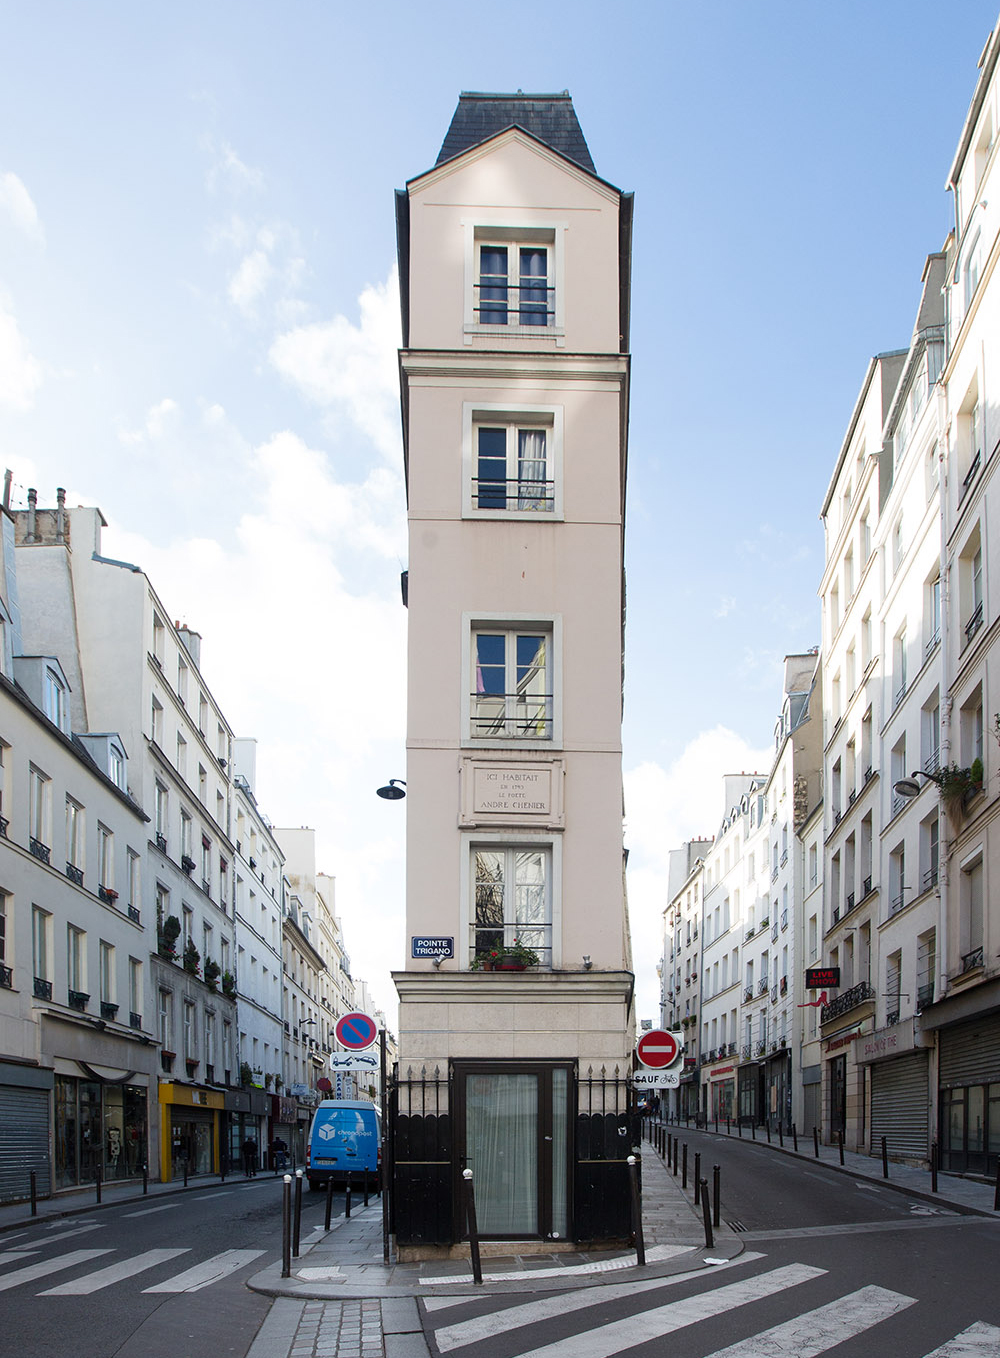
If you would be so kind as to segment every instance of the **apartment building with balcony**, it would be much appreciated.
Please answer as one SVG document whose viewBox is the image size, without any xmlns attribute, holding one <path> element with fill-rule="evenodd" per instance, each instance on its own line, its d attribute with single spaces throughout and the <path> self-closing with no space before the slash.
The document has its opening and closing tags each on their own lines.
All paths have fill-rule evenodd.
<svg viewBox="0 0 1000 1358">
<path fill-rule="evenodd" d="M 200 669 L 200 636 L 186 627 L 173 624 L 152 584 L 140 566 L 107 558 L 101 552 L 102 514 L 95 508 L 41 510 L 30 491 L 28 509 L 15 512 L 17 571 L 24 649 L 40 656 L 58 656 L 66 679 L 70 728 L 81 732 L 114 732 L 127 759 L 132 796 L 152 817 L 142 849 L 141 917 L 146 934 L 144 977 L 148 1008 L 154 1015 L 160 1067 L 158 1087 L 150 1097 L 151 1171 L 164 1179 L 217 1168 L 225 1136 L 226 1088 L 235 1077 L 235 990 L 220 983 L 233 964 L 232 842 L 229 836 L 229 767 L 232 732 Z M 114 768 L 113 746 L 106 756 Z"/>
<path fill-rule="evenodd" d="M 403 337 L 400 370 L 409 523 L 406 968 L 393 974 L 400 1000 L 400 1108 L 410 1118 L 449 1108 L 450 1140 L 440 1145 L 432 1208 L 421 1212 L 410 1182 L 426 1175 L 427 1153 L 396 1147 L 397 1200 L 412 1204 L 396 1229 L 405 1250 L 452 1244 L 465 1235 L 459 1190 L 464 1165 L 475 1172 L 480 1233 L 548 1249 L 627 1234 L 624 1140 L 605 1141 L 606 1113 L 626 1113 L 634 1037 L 634 1005 L 623 874 L 621 743 L 623 608 L 623 513 L 627 446 L 632 198 L 598 176 L 568 93 L 463 94 L 435 165 L 396 194 Z M 446 941 L 432 959 L 419 943 L 427 938 Z"/>
<path fill-rule="evenodd" d="M 35 604 L 18 593 L 13 516 L 1 510 L 5 551 L 0 567 L 0 917 L 0 1202 L 28 1198 L 32 1171 L 39 1193 L 138 1175 L 146 1162 L 151 1099 L 155 1106 L 158 1070 L 147 987 L 148 953 L 142 919 L 142 861 L 149 820 L 130 788 L 137 781 L 118 733 L 93 732 L 71 725 L 72 688 L 56 654 L 25 654 L 22 626 Z"/>
<path fill-rule="evenodd" d="M 943 1167 L 956 1171 L 995 1175 L 1000 1134 L 1000 830 L 997 818 L 1000 772 L 998 712 L 1000 701 L 996 648 L 1000 629 L 1000 542 L 994 526 L 1000 521 L 1000 407 L 991 379 L 1000 346 L 1000 170 L 997 166 L 1000 117 L 1000 32 L 994 31 L 981 54 L 978 79 L 946 183 L 954 204 L 954 228 L 947 243 L 946 354 L 939 380 L 942 520 L 941 545 L 942 638 L 941 772 L 948 775 L 942 787 L 923 789 L 914 801 L 921 823 L 939 817 L 938 862 L 921 862 L 921 867 L 937 867 L 937 930 L 933 954 L 925 953 L 916 973 L 921 1029 L 936 1046 L 936 1079 L 933 1064 L 931 1094 Z"/>
<path fill-rule="evenodd" d="M 758 774 L 726 775 L 723 780 L 725 814 L 710 853 L 706 855 L 703 881 L 700 1038 L 701 1114 L 706 1118 L 725 1120 L 738 1115 L 738 1070 L 741 1058 L 742 947 L 749 906 L 746 895 L 748 856 L 759 839 L 763 804 L 757 793 L 764 780 Z"/>
<path fill-rule="evenodd" d="M 273 1108 L 268 1091 L 280 1089 L 284 1078 L 283 1065 L 282 893 L 284 856 L 269 821 L 257 803 L 256 739 L 236 738 L 232 743 L 233 867 L 239 1067 L 251 1077 L 240 1098 L 241 1106 L 228 1121 L 228 1152 L 232 1163 L 239 1163 L 241 1145 L 251 1136 L 262 1150 L 268 1145 L 270 1128 L 267 1119 Z"/>
<path fill-rule="evenodd" d="M 702 838 L 686 842 L 680 849 L 670 850 L 668 864 L 668 904 L 664 912 L 664 946 L 659 968 L 661 983 L 661 1026 L 668 1031 L 682 1031 L 685 1042 L 684 1062 L 678 1090 L 669 1092 L 661 1102 L 663 1109 L 683 1118 L 695 1118 L 700 1110 L 700 1064 L 699 1057 L 700 973 L 699 964 L 702 911 L 701 900 L 704 883 L 704 860 L 714 841 Z"/>
<path fill-rule="evenodd" d="M 822 618 L 824 861 L 823 951 L 825 963 L 840 970 L 841 986 L 821 1009 L 823 1135 L 828 1139 L 844 1138 L 852 1146 L 864 1143 L 867 1124 L 866 1076 L 856 1060 L 855 1037 L 874 1030 L 876 989 L 873 983 L 873 957 L 880 915 L 881 750 L 885 683 L 880 620 L 883 592 L 882 566 L 876 543 L 883 505 L 891 482 L 891 450 L 884 447 L 883 430 L 906 357 L 905 350 L 877 355 L 869 364 L 822 507 L 826 563 L 820 587 Z"/>
</svg>

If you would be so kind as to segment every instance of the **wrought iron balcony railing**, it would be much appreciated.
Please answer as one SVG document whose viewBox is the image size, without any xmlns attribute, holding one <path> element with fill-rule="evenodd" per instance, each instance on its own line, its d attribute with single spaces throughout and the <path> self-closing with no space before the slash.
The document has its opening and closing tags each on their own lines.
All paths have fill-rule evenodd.
<svg viewBox="0 0 1000 1358">
<path fill-rule="evenodd" d="M 961 974 L 982 966 L 984 962 L 984 949 L 981 945 L 980 947 L 962 956 L 961 963 Z"/>
<path fill-rule="evenodd" d="M 35 998 L 51 1001 L 52 997 L 52 982 L 43 978 L 37 977 L 33 977 L 33 993 Z"/>
<path fill-rule="evenodd" d="M 83 870 L 67 860 L 66 865 L 66 875 L 68 879 L 78 886 L 83 886 L 84 878 Z"/>
<path fill-rule="evenodd" d="M 868 982 L 860 982 L 849 989 L 821 1008 L 820 1015 L 821 1022 L 825 1023 L 846 1013 L 864 1002 L 875 999 L 876 993 L 873 986 Z"/>
<path fill-rule="evenodd" d="M 41 861 L 47 864 L 50 862 L 50 848 L 37 838 L 31 837 L 29 842 L 30 852 Z"/>
</svg>

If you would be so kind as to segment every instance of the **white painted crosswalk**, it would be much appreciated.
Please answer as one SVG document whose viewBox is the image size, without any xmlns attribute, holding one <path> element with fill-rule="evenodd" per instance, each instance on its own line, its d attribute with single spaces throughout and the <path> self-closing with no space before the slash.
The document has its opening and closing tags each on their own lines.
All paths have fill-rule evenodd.
<svg viewBox="0 0 1000 1358">
<path fill-rule="evenodd" d="M 197 1256 L 191 1247 L 157 1248 L 127 1255 L 111 1246 L 89 1249 L 70 1248 L 50 1255 L 49 1250 L 53 1244 L 95 1227 L 84 1227 L 19 1243 L 18 1247 L 0 1251 L 0 1292 L 30 1287 L 59 1273 L 75 1275 L 39 1291 L 35 1295 L 54 1298 L 88 1296 L 142 1275 L 154 1274 L 182 1256 Z M 192 1264 L 182 1272 L 157 1279 L 143 1289 L 146 1293 L 175 1294 L 199 1291 L 225 1279 L 262 1257 L 267 1252 L 257 1249 L 228 1249 Z M 100 1268 L 84 1268 L 99 1259 L 104 1260 Z"/>
<path fill-rule="evenodd" d="M 705 1326 L 688 1340 L 703 1358 L 815 1358 L 838 1351 L 847 1340 L 859 1339 L 859 1351 L 890 1353 L 896 1358 L 1000 1358 L 1000 1327 L 979 1320 L 933 1348 L 928 1348 L 918 1298 L 873 1283 L 853 1290 L 839 1287 L 832 1271 L 800 1263 L 769 1268 L 762 1253 L 748 1252 L 708 1273 L 703 1270 L 670 1276 L 538 1295 L 529 1301 L 452 1296 L 421 1299 L 426 1330 L 437 1355 L 464 1358 L 483 1352 L 491 1358 L 612 1358 L 627 1351 L 665 1352 L 664 1339 L 675 1332 Z M 672 1290 L 690 1288 L 692 1294 L 666 1300 Z M 742 1336 L 719 1347 L 720 1333 L 729 1341 L 734 1331 Z M 899 1319 L 909 1312 L 918 1322 L 905 1324 Z M 724 1270 L 730 1277 L 716 1285 L 715 1277 Z M 924 1302 L 932 1325 L 932 1305 Z M 748 1276 L 731 1278 L 743 1270 Z"/>
</svg>

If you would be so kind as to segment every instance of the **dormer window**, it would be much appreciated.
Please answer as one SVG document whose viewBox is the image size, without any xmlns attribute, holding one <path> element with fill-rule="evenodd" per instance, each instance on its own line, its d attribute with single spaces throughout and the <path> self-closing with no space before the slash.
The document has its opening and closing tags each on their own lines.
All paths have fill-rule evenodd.
<svg viewBox="0 0 1000 1358">
<path fill-rule="evenodd" d="M 46 716 L 62 731 L 68 734 L 67 691 L 66 686 L 53 669 L 47 667 L 45 671 L 44 688 L 44 708 Z"/>
<path fill-rule="evenodd" d="M 540 329 L 561 338 L 563 333 L 561 270 L 563 225 L 489 224 L 475 225 L 467 221 L 465 329 L 468 343 L 473 335 L 481 332 L 537 337 Z"/>
<path fill-rule="evenodd" d="M 484 243 L 478 245 L 479 265 L 475 313 L 480 325 L 498 325 L 547 326 L 552 323 L 555 313 L 551 303 L 553 291 L 549 278 L 548 249 L 541 245 L 505 245 Z"/>
<path fill-rule="evenodd" d="M 126 768 L 124 754 L 113 744 L 109 744 L 109 776 L 116 786 L 122 791 L 126 791 Z"/>
</svg>

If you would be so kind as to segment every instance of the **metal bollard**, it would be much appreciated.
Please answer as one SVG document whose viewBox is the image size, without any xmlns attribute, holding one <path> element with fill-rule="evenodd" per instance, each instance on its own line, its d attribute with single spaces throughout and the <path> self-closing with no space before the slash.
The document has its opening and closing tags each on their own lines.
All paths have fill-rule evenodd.
<svg viewBox="0 0 1000 1358">
<path fill-rule="evenodd" d="M 482 1285 L 482 1273 L 472 1171 L 466 1167 L 463 1171 L 466 1200 L 466 1212 L 470 1244 L 470 1252 L 474 1282 Z"/>
<path fill-rule="evenodd" d="M 694 1166 L 694 1205 L 697 1207 L 699 1203 L 701 1180 L 700 1168 L 701 1164 L 701 1156 L 700 1152 L 696 1152 Z"/>
<path fill-rule="evenodd" d="M 290 1274 L 291 1246 L 291 1175 L 285 1174 L 283 1178 L 282 1203 L 282 1278 L 288 1278 Z"/>
<path fill-rule="evenodd" d="M 715 1228 L 720 1225 L 721 1196 L 721 1167 L 717 1164 L 713 1166 L 713 1220 Z"/>
<path fill-rule="evenodd" d="M 756 1126 L 755 1119 L 751 1117 L 751 1132 L 753 1141 L 757 1140 L 756 1139 Z"/>
<path fill-rule="evenodd" d="M 844 1150 L 844 1137 L 843 1128 L 839 1132 L 839 1157 L 841 1166 L 845 1165 Z"/>
<path fill-rule="evenodd" d="M 783 1136 L 783 1127 L 781 1122 L 779 1119 L 778 1126 L 779 1144 L 782 1149 L 784 1145 Z"/>
<path fill-rule="evenodd" d="M 184 1188 L 187 1188 L 188 1184 L 188 1161 L 186 1156 L 184 1160 L 183 1183 Z"/>
<path fill-rule="evenodd" d="M 228 1165 L 227 1166 L 228 1157 L 223 1153 L 220 1158 L 220 1182 L 225 1184 Z"/>
<path fill-rule="evenodd" d="M 718 1113 L 716 1112 L 714 1120 L 715 1127 L 714 1125 L 715 1134 L 718 1135 L 719 1129 L 719 1122 Z"/>
<path fill-rule="evenodd" d="M 743 1135 L 742 1128 L 742 1118 L 738 1118 L 737 1121 L 738 1135 L 741 1140 Z"/>
<path fill-rule="evenodd" d="M 792 1127 L 793 1146 L 796 1154 L 798 1153 L 797 1131 L 796 1126 L 793 1122 Z"/>
<path fill-rule="evenodd" d="M 37 1216 L 37 1184 L 36 1171 L 32 1170 L 30 1173 L 30 1194 L 31 1216 Z"/>
<path fill-rule="evenodd" d="M 727 1117 L 726 1122 L 726 1130 L 727 1136 L 731 1136 L 731 1126 L 730 1119 L 731 1118 Z"/>
<path fill-rule="evenodd" d="M 931 1189 L 932 1193 L 938 1193 L 938 1144 L 936 1140 L 932 1142 L 931 1151 Z"/>
<path fill-rule="evenodd" d="M 887 1141 L 884 1135 L 881 1138 L 882 1171 L 884 1180 L 889 1178 L 889 1171 L 887 1151 Z"/>
<path fill-rule="evenodd" d="M 770 1119 L 768 1118 L 765 1125 L 766 1129 L 767 1143 L 771 1145 L 771 1128 Z"/>
<path fill-rule="evenodd" d="M 101 1202 L 101 1192 L 102 1186 L 101 1167 L 98 1165 L 95 1172 L 96 1201 L 99 1205 Z"/>
<path fill-rule="evenodd" d="M 628 1155 L 627 1160 L 629 1171 L 631 1202 L 632 1230 L 635 1241 L 638 1266 L 644 1266 L 646 1262 L 642 1223 L 637 1161 L 635 1155 Z"/>
<path fill-rule="evenodd" d="M 814 1148 L 814 1154 L 815 1158 L 819 1159 L 819 1136 L 818 1129 L 814 1126 L 813 1130 Z"/>
<path fill-rule="evenodd" d="M 1000 1160 L 998 1160 L 994 1202 L 994 1211 L 1000 1211 Z"/>
<path fill-rule="evenodd" d="M 714 1244 L 714 1237 L 713 1233 L 707 1181 L 702 1180 L 700 1184 L 706 1248 L 711 1248 Z"/>
<path fill-rule="evenodd" d="M 328 1232 L 331 1227 L 332 1206 L 333 1194 L 333 1178 L 331 1174 L 327 1179 L 326 1190 L 324 1229 Z"/>
<path fill-rule="evenodd" d="M 364 1172 L 363 1191 L 363 1205 L 368 1208 L 369 1202 L 369 1172 L 367 1167 Z"/>
<path fill-rule="evenodd" d="M 149 1176 L 148 1175 L 148 1166 L 144 1164 L 142 1172 L 143 1186 L 142 1192 L 144 1196 L 148 1195 Z"/>
<path fill-rule="evenodd" d="M 352 1196 L 352 1178 L 351 1171 L 348 1171 L 346 1178 L 345 1203 L 345 1220 L 350 1218 L 351 1214 Z"/>
<path fill-rule="evenodd" d="M 688 1172 L 688 1144 L 684 1142 L 682 1156 L 682 1189 L 687 1190 Z"/>
<path fill-rule="evenodd" d="M 292 1255 L 298 1258 L 300 1250 L 301 1211 L 303 1173 L 298 1169 L 295 1173 L 295 1195 L 293 1217 Z"/>
</svg>

